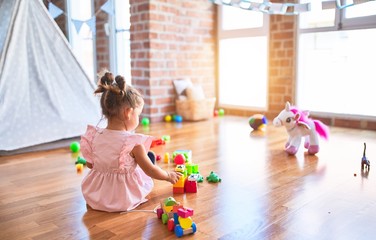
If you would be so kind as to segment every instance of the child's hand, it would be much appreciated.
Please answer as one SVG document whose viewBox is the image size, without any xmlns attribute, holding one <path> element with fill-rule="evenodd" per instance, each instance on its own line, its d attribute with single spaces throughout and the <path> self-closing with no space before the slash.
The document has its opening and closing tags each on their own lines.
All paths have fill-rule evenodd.
<svg viewBox="0 0 376 240">
<path fill-rule="evenodd" d="M 175 184 L 179 179 L 182 175 L 182 173 L 173 171 L 174 172 L 168 172 L 169 178 L 166 180 L 169 181 L 171 184 Z"/>
</svg>

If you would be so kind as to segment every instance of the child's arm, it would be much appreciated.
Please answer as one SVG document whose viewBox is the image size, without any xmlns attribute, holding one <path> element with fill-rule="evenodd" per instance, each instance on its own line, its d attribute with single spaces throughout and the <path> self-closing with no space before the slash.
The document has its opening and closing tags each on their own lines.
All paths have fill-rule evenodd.
<svg viewBox="0 0 376 240">
<path fill-rule="evenodd" d="M 174 172 L 168 172 L 163 170 L 159 167 L 153 164 L 147 155 L 146 151 L 143 145 L 136 145 L 133 149 L 131 153 L 134 156 L 137 163 L 146 174 L 151 177 L 155 179 L 168 181 L 173 184 L 174 184 L 178 181 L 182 174 L 178 172 L 172 171 Z"/>
</svg>

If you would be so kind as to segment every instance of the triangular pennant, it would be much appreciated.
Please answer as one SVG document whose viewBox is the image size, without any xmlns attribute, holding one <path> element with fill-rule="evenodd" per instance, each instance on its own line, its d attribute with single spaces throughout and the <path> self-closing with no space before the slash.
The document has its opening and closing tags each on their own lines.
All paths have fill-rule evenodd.
<svg viewBox="0 0 376 240">
<path fill-rule="evenodd" d="M 53 3 L 49 2 L 48 7 L 49 12 L 53 19 L 54 19 L 59 16 L 63 13 L 63 11 L 55 5 Z"/>
<path fill-rule="evenodd" d="M 91 30 L 93 34 L 96 34 L 96 19 L 95 14 L 92 18 L 86 21 L 85 21 L 87 25 L 88 25 Z"/>
<path fill-rule="evenodd" d="M 84 21 L 72 19 L 72 21 L 75 27 L 77 34 L 79 34 L 81 28 L 84 22 Z"/>
<path fill-rule="evenodd" d="M 112 5 L 112 0 L 108 0 L 107 2 L 100 7 L 100 9 L 110 15 L 113 15 L 114 14 L 113 3 Z"/>
</svg>

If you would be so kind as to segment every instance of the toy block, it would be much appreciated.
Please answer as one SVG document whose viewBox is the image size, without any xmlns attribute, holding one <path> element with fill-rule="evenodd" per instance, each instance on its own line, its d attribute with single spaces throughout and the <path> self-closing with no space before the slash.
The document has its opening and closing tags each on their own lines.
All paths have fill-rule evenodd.
<svg viewBox="0 0 376 240">
<path fill-rule="evenodd" d="M 188 208 L 180 208 L 182 209 L 178 209 L 178 215 L 181 217 L 186 218 L 192 216 L 193 216 L 194 211 L 192 210 L 194 209 Z"/>
<path fill-rule="evenodd" d="M 187 173 L 188 175 L 196 173 L 198 173 L 198 165 L 196 164 L 191 163 L 187 163 L 186 165 Z"/>
<path fill-rule="evenodd" d="M 187 180 L 185 184 L 185 192 L 188 193 L 197 193 L 197 181 L 193 181 Z"/>
<path fill-rule="evenodd" d="M 174 206 L 172 211 L 175 213 L 177 213 L 179 209 L 185 208 L 182 206 L 184 205 L 176 205 Z"/>
<path fill-rule="evenodd" d="M 184 176 L 181 176 L 177 182 L 172 186 L 175 187 L 179 187 L 184 188 L 185 183 L 185 179 L 186 180 Z"/>
<path fill-rule="evenodd" d="M 164 163 L 169 163 L 169 157 L 170 159 L 169 154 L 167 151 L 164 156 Z"/>
<path fill-rule="evenodd" d="M 178 165 L 175 167 L 175 171 L 178 172 L 184 173 L 186 169 L 185 165 L 183 163 L 182 165 Z"/>
<path fill-rule="evenodd" d="M 184 155 L 185 159 L 185 163 L 190 163 L 192 160 L 192 151 L 190 150 L 177 150 L 173 152 L 173 157 L 174 159 L 176 155 L 180 154 Z"/>
<path fill-rule="evenodd" d="M 173 187 L 173 193 L 184 193 L 184 187 Z"/>
<path fill-rule="evenodd" d="M 183 154 L 177 154 L 174 158 L 174 163 L 177 164 L 184 164 L 186 160 Z"/>
</svg>

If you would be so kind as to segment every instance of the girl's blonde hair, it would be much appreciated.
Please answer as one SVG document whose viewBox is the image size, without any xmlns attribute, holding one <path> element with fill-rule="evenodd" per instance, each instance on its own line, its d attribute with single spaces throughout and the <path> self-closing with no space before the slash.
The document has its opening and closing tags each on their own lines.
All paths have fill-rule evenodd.
<svg viewBox="0 0 376 240">
<path fill-rule="evenodd" d="M 126 84 L 124 77 L 119 75 L 114 78 L 112 72 L 106 72 L 100 78 L 97 89 L 93 92 L 96 94 L 102 94 L 101 97 L 100 102 L 102 110 L 102 114 L 108 119 L 114 117 L 118 117 L 121 115 L 123 107 L 130 108 L 136 108 L 141 106 L 144 102 L 142 97 L 140 93 L 135 89 L 131 86 Z"/>
</svg>

